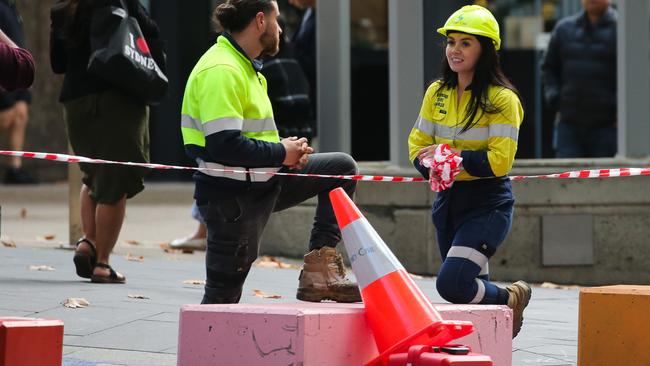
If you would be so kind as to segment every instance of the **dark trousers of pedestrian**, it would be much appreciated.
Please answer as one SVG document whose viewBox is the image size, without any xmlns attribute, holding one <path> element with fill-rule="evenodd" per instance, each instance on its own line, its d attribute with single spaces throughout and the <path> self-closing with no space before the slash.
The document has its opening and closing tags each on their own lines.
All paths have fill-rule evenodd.
<svg viewBox="0 0 650 366">
<path fill-rule="evenodd" d="M 335 188 L 342 187 L 350 197 L 353 197 L 357 181 L 325 178 L 277 176 L 271 179 L 276 181 L 263 189 L 252 189 L 206 201 L 197 201 L 200 213 L 206 223 L 208 234 L 208 242 L 206 254 L 206 269 L 207 279 L 202 304 L 236 303 L 240 300 L 244 283 L 253 263 L 258 256 L 261 236 L 271 214 L 297 205 L 317 195 L 318 199 L 309 245 L 309 250 L 319 249 L 325 246 L 335 247 L 342 238 L 329 197 L 329 192 Z M 291 172 L 307 174 L 350 175 L 357 174 L 357 165 L 349 155 L 342 153 L 311 154 L 305 168 Z"/>
<path fill-rule="evenodd" d="M 613 125 L 612 126 L 598 127 L 587 126 L 561 121 L 556 124 L 554 143 L 557 158 L 591 158 L 612 157 L 616 155 L 617 151 L 617 127 Z"/>
</svg>

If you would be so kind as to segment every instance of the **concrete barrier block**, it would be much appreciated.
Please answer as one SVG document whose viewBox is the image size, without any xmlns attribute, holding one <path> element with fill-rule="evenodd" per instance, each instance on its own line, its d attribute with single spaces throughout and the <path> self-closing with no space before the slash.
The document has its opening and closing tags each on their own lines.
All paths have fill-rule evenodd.
<svg viewBox="0 0 650 366">
<path fill-rule="evenodd" d="M 315 207 L 307 205 L 300 205 L 283 211 L 272 214 L 262 236 L 260 250 L 262 254 L 287 256 L 296 258 L 300 258 L 308 252 L 310 234 L 314 219 Z"/>
<path fill-rule="evenodd" d="M 473 352 L 490 356 L 494 366 L 512 366 L 512 310 L 506 306 L 502 305 L 479 305 L 435 304 L 437 310 L 445 320 L 453 320 L 470 321 L 474 324 L 475 330 L 472 334 L 468 335 L 453 342 L 454 343 L 467 345 L 471 347 Z"/>
<path fill-rule="evenodd" d="M 59 320 L 52 320 L 25 318 L 5 317 L 0 317 L 0 366 L 34 365 L 45 366 L 60 366 L 62 362 L 63 330 L 63 322 Z"/>
<path fill-rule="evenodd" d="M 370 360 L 378 354 L 372 334 L 365 321 L 362 304 L 308 303 L 289 303 L 285 304 L 185 305 L 180 312 L 178 366 L 237 365 L 308 365 L 312 366 L 329 365 L 351 366 L 361 365 Z M 457 341 L 470 346 L 475 352 L 487 354 L 493 358 L 495 366 L 511 366 L 511 330 L 512 326 L 511 311 L 505 306 L 449 305 L 436 305 L 444 319 L 473 321 L 476 332 Z"/>
<path fill-rule="evenodd" d="M 432 200 L 435 195 L 426 183 L 382 184 L 385 182 L 365 182 L 358 185 L 357 191 L 354 199 L 355 203 L 361 207 L 368 206 L 408 206 L 429 206 Z"/>
<path fill-rule="evenodd" d="M 578 362 L 578 366 L 640 365 L 650 365 L 650 339 L 647 335 L 650 327 L 650 286 L 618 285 L 581 289 L 579 303 Z"/>
<path fill-rule="evenodd" d="M 407 270 L 412 273 L 425 274 L 437 273 L 441 263 L 438 245 L 435 236 L 435 229 L 431 222 L 431 217 L 430 210 L 418 210 L 407 209 L 403 210 L 395 210 L 394 214 L 395 220 L 395 231 L 391 239 L 385 238 L 387 244 Z"/>
<path fill-rule="evenodd" d="M 515 209 L 515 215 L 513 228 L 494 256 L 490 260 L 490 278 L 496 280 L 515 280 L 524 278 L 528 281 L 534 281 L 543 282 L 547 273 L 540 274 L 541 260 L 541 220 L 539 216 L 531 215 L 524 215 L 520 213 Z"/>
</svg>

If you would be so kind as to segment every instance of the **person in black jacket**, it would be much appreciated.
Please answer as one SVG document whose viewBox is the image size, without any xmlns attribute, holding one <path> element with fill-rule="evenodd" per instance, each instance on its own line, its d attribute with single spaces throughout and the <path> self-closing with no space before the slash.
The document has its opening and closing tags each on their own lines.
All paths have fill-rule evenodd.
<svg viewBox="0 0 650 366">
<path fill-rule="evenodd" d="M 587 157 L 611 157 L 617 153 L 617 126 L 616 32 L 617 12 L 610 7 L 610 0 L 582 0 L 584 10 L 578 14 L 561 20 L 554 29 L 542 67 L 545 86 L 545 96 L 548 104 L 558 115 L 555 134 L 556 156 L 562 158 Z"/>
<path fill-rule="evenodd" d="M 317 130 L 315 114 L 317 110 L 317 92 L 316 39 L 316 0 L 289 0 L 289 4 L 303 11 L 304 11 L 299 25 L 292 37 L 291 41 L 295 56 L 306 76 L 309 83 L 309 97 L 311 102 L 312 118 L 311 126 L 313 136 L 317 136 Z"/>
<path fill-rule="evenodd" d="M 301 136 L 311 140 L 313 136 L 313 130 L 311 126 L 314 125 L 312 105 L 310 95 L 310 85 L 307 77 L 297 59 L 297 54 L 294 44 L 288 40 L 285 34 L 280 34 L 280 50 L 277 55 L 265 58 L 261 73 L 267 78 L 269 100 L 270 99 L 280 136 Z M 280 26 L 284 29 L 284 22 L 279 19 Z"/>
<path fill-rule="evenodd" d="M 51 65 L 54 72 L 65 75 L 59 101 L 63 104 L 70 143 L 75 153 L 89 157 L 120 161 L 149 162 L 148 106 L 143 101 L 105 80 L 87 71 L 91 48 L 89 33 L 93 11 L 106 6 L 122 7 L 120 0 L 60 0 L 53 7 L 51 13 L 52 22 L 50 51 Z M 125 283 L 125 277 L 113 270 L 109 264 L 109 256 L 119 235 L 124 218 L 127 198 L 131 198 L 144 189 L 143 178 L 148 169 L 115 165 L 80 164 L 84 174 L 81 192 L 81 213 L 84 236 L 77 243 L 74 259 L 77 274 L 96 283 Z M 164 57 L 158 27 L 137 0 L 124 0 L 128 13 L 138 21 L 154 60 L 164 70 Z"/>
</svg>

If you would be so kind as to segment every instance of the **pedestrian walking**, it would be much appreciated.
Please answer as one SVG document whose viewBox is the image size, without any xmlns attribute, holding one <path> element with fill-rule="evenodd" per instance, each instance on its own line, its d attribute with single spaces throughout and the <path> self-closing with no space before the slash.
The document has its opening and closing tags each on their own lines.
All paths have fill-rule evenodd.
<svg viewBox="0 0 650 366">
<path fill-rule="evenodd" d="M 63 104 L 65 121 L 71 146 L 76 155 L 118 161 L 149 162 L 149 108 L 145 101 L 112 83 L 110 78 L 100 76 L 87 70 L 91 53 L 90 29 L 93 13 L 107 7 L 121 8 L 126 5 L 125 11 L 137 20 L 155 62 L 164 70 L 164 57 L 158 27 L 138 0 L 60 0 L 53 7 L 50 51 L 51 65 L 54 72 L 65 75 L 59 101 Z M 82 227 L 84 235 L 77 243 L 74 258 L 77 275 L 97 283 L 125 283 L 125 276 L 115 271 L 109 264 L 109 257 L 121 230 L 126 210 L 126 202 L 144 189 L 143 178 L 149 170 L 143 168 L 109 164 L 86 164 L 80 163 L 84 175 L 80 194 Z M 142 41 L 138 40 L 139 47 L 143 48 Z"/>
</svg>

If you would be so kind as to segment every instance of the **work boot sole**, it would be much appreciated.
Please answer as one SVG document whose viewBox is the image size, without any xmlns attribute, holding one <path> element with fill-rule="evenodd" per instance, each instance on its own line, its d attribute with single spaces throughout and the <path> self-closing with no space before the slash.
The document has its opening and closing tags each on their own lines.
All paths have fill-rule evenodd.
<svg viewBox="0 0 650 366">
<path fill-rule="evenodd" d="M 327 289 L 321 290 L 322 289 L 306 288 L 299 288 L 296 296 L 298 300 L 310 302 L 320 302 L 324 300 L 329 300 L 341 303 L 346 303 L 361 302 L 362 300 L 359 292 L 343 293 Z"/>
</svg>

